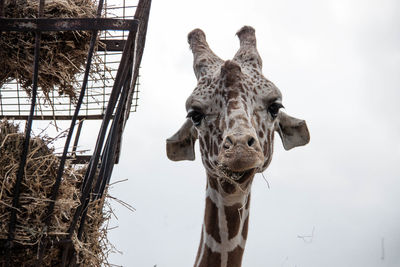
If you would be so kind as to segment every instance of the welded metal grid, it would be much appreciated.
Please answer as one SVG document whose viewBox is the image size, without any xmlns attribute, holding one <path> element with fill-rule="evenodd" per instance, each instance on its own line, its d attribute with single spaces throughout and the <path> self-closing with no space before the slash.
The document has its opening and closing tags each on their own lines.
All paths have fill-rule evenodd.
<svg viewBox="0 0 400 267">
<path fill-rule="evenodd" d="M 85 94 L 80 110 L 79 119 L 101 119 L 104 114 L 112 89 L 124 46 L 126 42 L 129 31 L 111 30 L 99 32 L 99 43 L 96 49 L 97 57 L 93 58 L 100 67 L 101 72 L 97 72 L 92 67 L 89 77 Z M 0 86 L 0 118 L 17 119 L 25 120 L 29 116 L 31 101 L 31 97 L 26 91 L 15 79 Z M 74 113 L 76 106 L 76 100 L 71 100 L 68 96 L 59 94 L 57 88 L 49 92 L 49 102 L 45 97 L 40 87 L 38 87 L 36 104 L 34 114 L 34 119 L 55 120 L 70 120 Z M 114 0 L 104 1 L 104 7 L 102 13 L 102 18 L 133 20 L 138 1 Z M 138 104 L 139 82 L 138 79 L 132 95 L 130 112 L 136 112 Z M 76 93 L 78 95 L 83 82 L 83 78 L 84 70 L 77 76 L 79 84 Z"/>
</svg>

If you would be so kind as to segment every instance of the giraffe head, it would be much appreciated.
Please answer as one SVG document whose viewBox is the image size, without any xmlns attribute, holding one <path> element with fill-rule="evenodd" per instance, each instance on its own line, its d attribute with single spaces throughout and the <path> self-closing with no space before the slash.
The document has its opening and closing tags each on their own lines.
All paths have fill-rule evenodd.
<svg viewBox="0 0 400 267">
<path fill-rule="evenodd" d="M 271 161 L 273 150 L 273 143 L 275 130 L 280 135 L 284 148 L 288 150 L 294 147 L 304 145 L 309 142 L 309 134 L 305 121 L 291 117 L 282 111 L 282 95 L 279 89 L 262 75 L 262 62 L 256 47 L 255 31 L 252 27 L 244 26 L 237 32 L 240 42 L 240 48 L 232 60 L 224 61 L 214 54 L 207 44 L 204 32 L 198 28 L 189 33 L 188 40 L 194 56 L 194 70 L 198 83 L 195 89 L 186 101 L 187 119 L 177 133 L 167 140 L 167 154 L 170 160 L 195 160 L 194 143 L 198 138 L 203 162 L 209 177 L 213 177 L 222 183 L 226 181 L 248 187 L 256 173 L 265 171 Z"/>
</svg>

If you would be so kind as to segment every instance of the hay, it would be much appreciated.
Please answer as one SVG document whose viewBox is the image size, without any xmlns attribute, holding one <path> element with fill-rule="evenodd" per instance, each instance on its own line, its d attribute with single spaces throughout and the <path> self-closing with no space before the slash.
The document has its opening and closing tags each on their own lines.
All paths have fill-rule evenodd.
<svg viewBox="0 0 400 267">
<path fill-rule="evenodd" d="M 76 99 L 76 88 L 80 88 L 78 80 L 78 74 L 83 72 L 87 56 L 91 34 L 87 31 L 60 31 L 56 32 L 43 32 L 41 39 L 38 85 L 46 100 L 50 103 L 49 93 L 56 89 L 60 95 L 68 95 L 72 100 Z M 2 32 L 0 40 L 0 87 L 5 83 L 15 80 L 30 94 L 32 87 L 34 52 L 35 36 L 35 32 Z M 73 18 L 84 17 L 88 18 L 95 17 L 97 8 L 94 0 L 47 0 L 45 4 L 44 13 L 44 17 L 49 18 Z M 39 0 L 5 0 L 4 7 L 6 18 L 33 18 L 37 17 Z M 102 66 L 100 57 L 95 54 L 91 65 L 94 80 L 100 79 L 100 75 L 94 73 L 101 73 Z"/>
<path fill-rule="evenodd" d="M 17 221 L 15 235 L 15 239 L 18 249 L 13 250 L 12 260 L 15 266 L 30 266 L 34 264 L 38 256 L 38 248 L 46 236 L 53 243 L 65 239 L 75 211 L 79 204 L 80 194 L 79 188 L 83 178 L 84 170 L 78 170 L 67 164 L 62 179 L 51 222 L 47 230 L 44 223 L 46 209 L 50 200 L 51 189 L 54 184 L 59 162 L 53 150 L 49 148 L 48 138 L 34 137 L 31 141 L 25 169 L 25 174 L 21 186 L 20 205 L 17 215 Z M 12 204 L 13 190 L 19 163 L 24 135 L 20 133 L 17 126 L 6 121 L 0 121 L 0 239 L 6 239 L 8 234 L 8 226 L 10 215 L 10 208 Z M 72 236 L 72 243 L 77 253 L 76 262 L 86 266 L 107 266 L 107 256 L 109 244 L 107 240 L 107 224 L 111 213 L 103 211 L 104 198 L 91 203 L 88 208 L 88 214 L 83 234 L 83 241 L 79 241 L 76 236 Z M 45 251 L 43 266 L 58 266 L 61 261 L 62 246 L 54 245 Z M 5 263 L 4 248 L 0 247 L 0 266 Z"/>
</svg>

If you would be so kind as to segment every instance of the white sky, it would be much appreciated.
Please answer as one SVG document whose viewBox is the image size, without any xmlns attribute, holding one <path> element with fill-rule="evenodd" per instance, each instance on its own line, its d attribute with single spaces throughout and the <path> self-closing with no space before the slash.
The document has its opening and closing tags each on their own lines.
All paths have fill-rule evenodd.
<svg viewBox="0 0 400 267">
<path fill-rule="evenodd" d="M 176 267 L 193 265 L 198 246 L 203 217 L 206 178 L 198 150 L 195 162 L 172 162 L 167 159 L 165 151 L 165 140 L 181 126 L 186 116 L 184 104 L 197 82 L 192 70 L 192 56 L 186 40 L 187 33 L 195 28 L 202 28 L 213 51 L 224 59 L 231 59 L 240 45 L 234 33 L 243 25 L 252 25 L 256 30 L 258 49 L 264 63 L 264 75 L 278 86 L 282 92 L 287 113 L 306 120 L 311 134 L 311 144 L 285 152 L 277 136 L 274 159 L 265 173 L 270 190 L 261 175 L 257 175 L 253 185 L 248 239 L 242 266 L 253 267 L 275 266 L 282 267 L 355 267 L 400 266 L 400 141 L 400 108 L 398 102 L 400 98 L 400 2 L 395 0 L 332 0 L 196 1 L 165 1 L 153 1 L 144 56 L 141 71 L 141 91 L 138 112 L 132 115 L 125 131 L 121 161 L 114 170 L 112 181 L 128 178 L 128 181 L 114 186 L 110 194 L 133 205 L 137 210 L 133 213 L 113 202 L 118 219 L 111 224 L 120 226 L 109 233 L 110 240 L 123 254 L 113 254 L 110 259 L 112 263 L 125 266 Z M 311 242 L 305 243 L 298 235 L 310 235 L 314 227 L 314 236 Z M 381 245 L 384 237 L 384 261 Z"/>
</svg>

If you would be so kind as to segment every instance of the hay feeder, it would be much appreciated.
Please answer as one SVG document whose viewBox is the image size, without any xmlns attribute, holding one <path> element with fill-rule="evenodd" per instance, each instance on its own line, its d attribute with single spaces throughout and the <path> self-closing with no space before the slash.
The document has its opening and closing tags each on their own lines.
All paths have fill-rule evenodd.
<svg viewBox="0 0 400 267">
<path fill-rule="evenodd" d="M 97 231 L 104 219 L 102 212 L 106 190 L 110 180 L 114 164 L 118 163 L 122 134 L 130 113 L 136 111 L 138 99 L 138 81 L 140 65 L 145 43 L 151 0 L 138 0 L 135 5 L 127 6 L 124 0 L 55 0 L 0 0 L 0 69 L 0 165 L 0 262 L 0 266 L 108 266 L 103 253 L 89 249 L 87 245 L 94 245 L 100 237 L 92 232 Z M 62 152 L 55 154 L 46 138 L 31 136 L 33 124 L 38 121 L 67 122 L 69 127 L 65 135 Z M 78 155 L 77 150 L 81 133 L 85 132 L 84 121 L 97 120 L 101 124 L 95 145 L 84 155 Z M 22 133 L 11 121 L 19 121 L 26 127 Z M 25 5 L 24 10 L 9 10 Z M 76 5 L 86 10 L 82 12 Z"/>
</svg>

